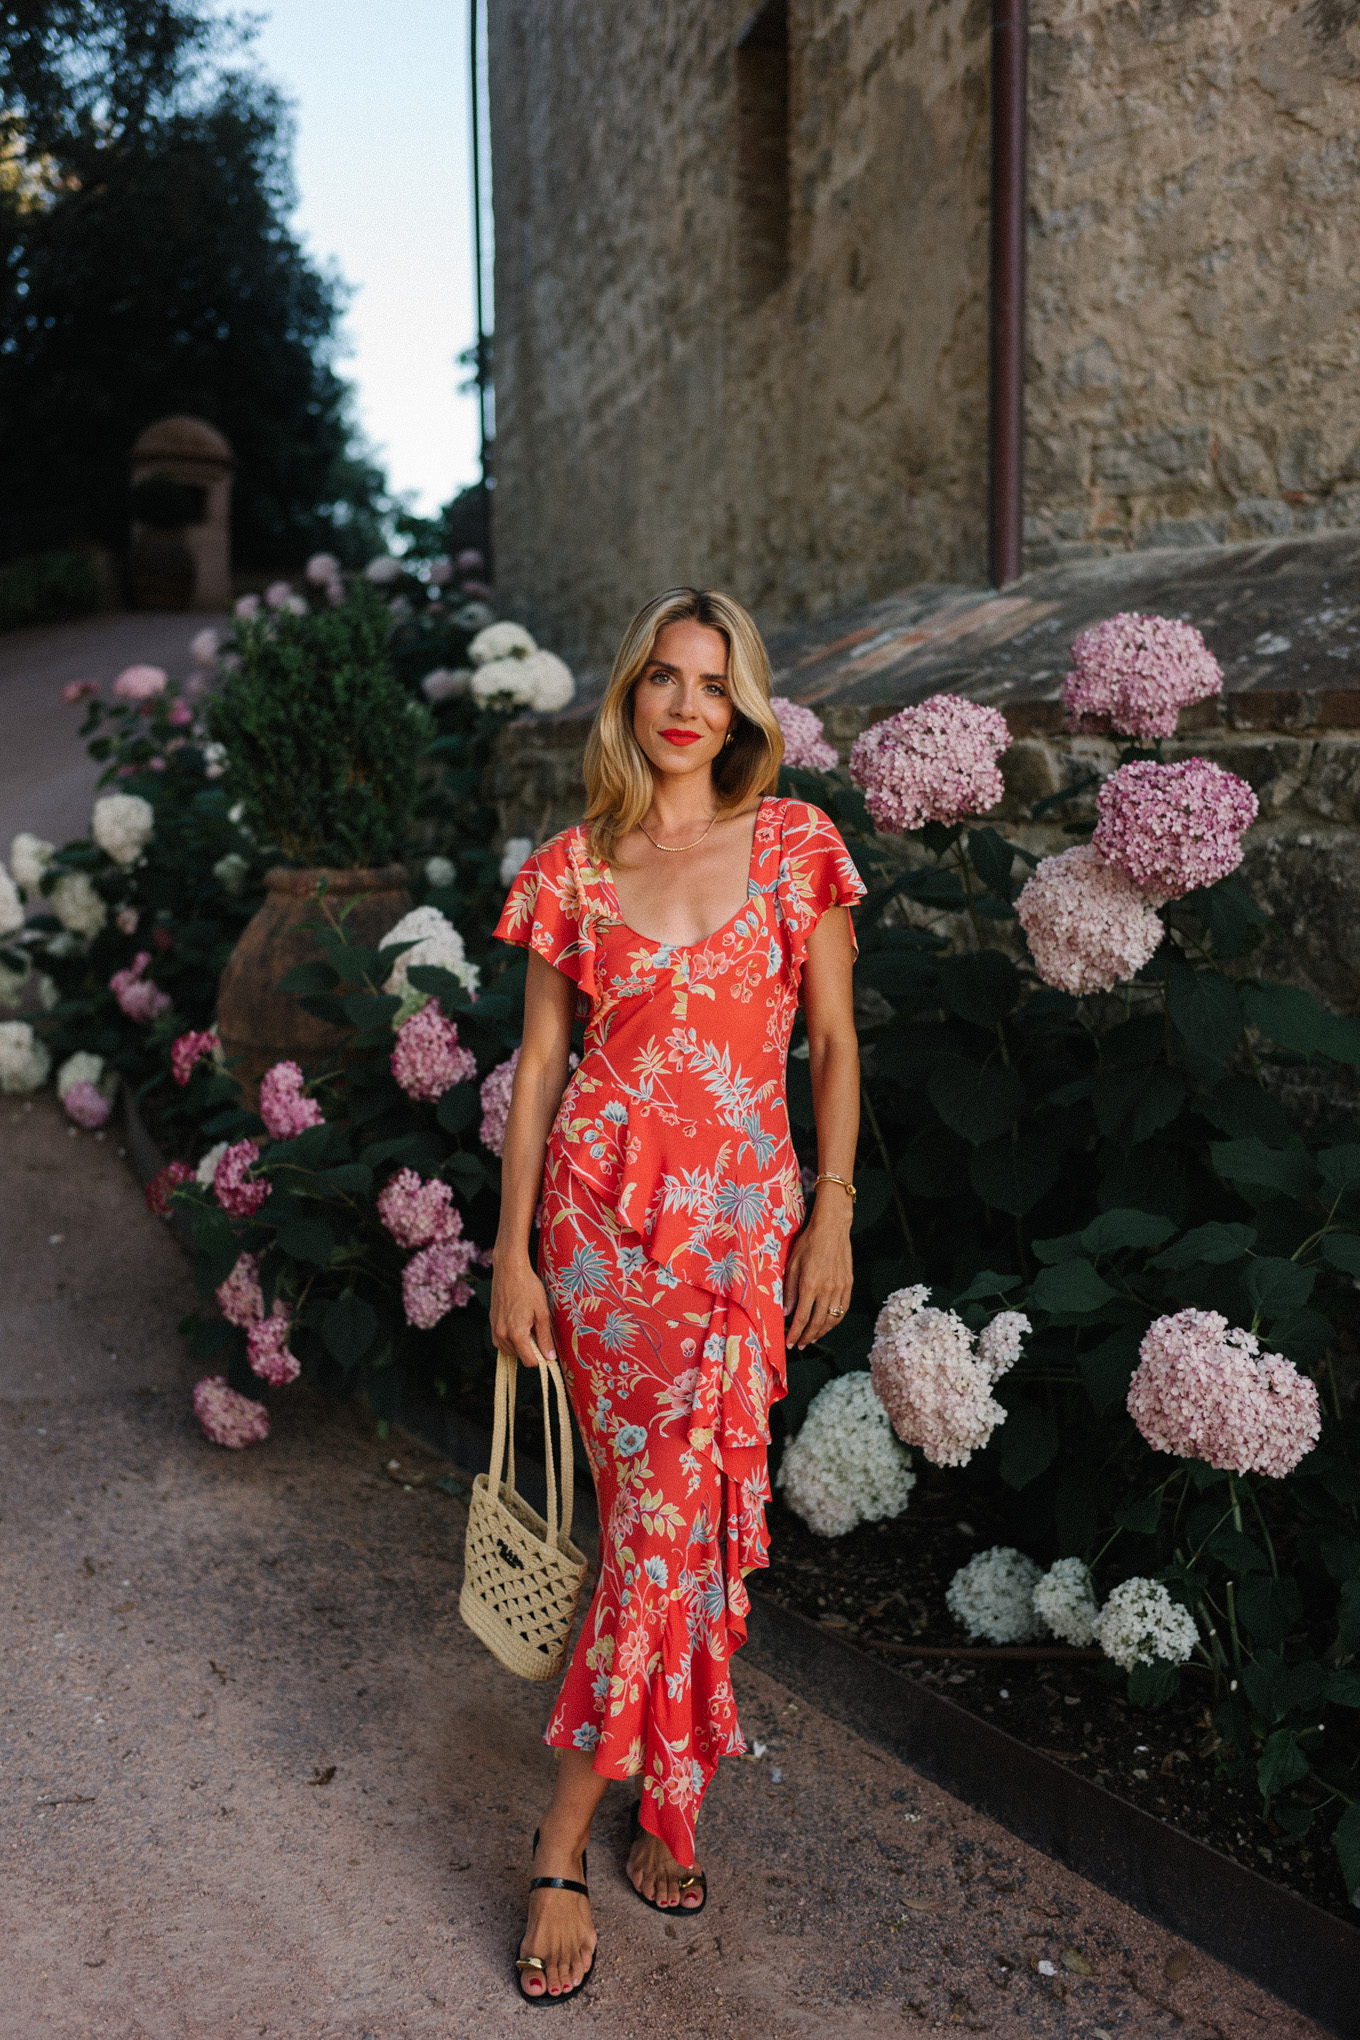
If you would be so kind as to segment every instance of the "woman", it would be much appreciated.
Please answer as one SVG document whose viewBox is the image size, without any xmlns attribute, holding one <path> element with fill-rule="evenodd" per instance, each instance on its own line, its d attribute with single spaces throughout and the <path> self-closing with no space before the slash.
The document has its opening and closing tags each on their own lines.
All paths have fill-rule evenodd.
<svg viewBox="0 0 1360 2040">
<path fill-rule="evenodd" d="M 694 1848 L 694 1818 L 720 1755 L 744 1751 L 727 1661 L 745 1639 L 746 1572 L 766 1564 L 768 1408 L 784 1392 L 785 1347 L 814 1343 L 848 1308 L 859 1083 L 851 988 L 854 942 L 848 909 L 865 891 L 835 828 L 816 807 L 771 796 L 783 750 L 763 644 L 749 615 L 728 596 L 685 588 L 662 594 L 638 612 L 622 642 L 586 751 L 587 820 L 545 843 L 516 878 L 496 933 L 529 949 L 524 1030 L 507 1129 L 490 1317 L 498 1345 L 533 1366 L 540 1351 L 560 1358 L 596 1485 L 602 1529 L 599 1584 L 544 1739 L 560 1753 L 556 1786 L 536 1840 L 529 1917 L 517 1964 L 520 1992 L 535 2002 L 563 2000 L 590 1974 L 596 1942 L 584 1880 L 592 1816 L 610 1778 L 640 1777 L 642 1796 L 627 1872 L 640 1897 L 660 1909 L 699 1911 L 707 1896 Z M 784 1100 L 785 1057 L 802 995 L 821 1172 L 808 1223 Z M 569 1035 L 577 1012 L 586 1020 L 585 1055 L 568 1083 Z M 540 1275 L 528 1253 L 537 1208 Z"/>
</svg>

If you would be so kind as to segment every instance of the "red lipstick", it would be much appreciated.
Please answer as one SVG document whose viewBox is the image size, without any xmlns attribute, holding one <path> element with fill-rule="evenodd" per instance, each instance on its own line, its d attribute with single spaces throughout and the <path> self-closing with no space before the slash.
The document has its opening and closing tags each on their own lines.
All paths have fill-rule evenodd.
<svg viewBox="0 0 1360 2040">
<path fill-rule="evenodd" d="M 677 727 L 665 729 L 661 733 L 665 739 L 675 745 L 686 746 L 700 741 L 700 733 L 682 729 Z"/>
</svg>

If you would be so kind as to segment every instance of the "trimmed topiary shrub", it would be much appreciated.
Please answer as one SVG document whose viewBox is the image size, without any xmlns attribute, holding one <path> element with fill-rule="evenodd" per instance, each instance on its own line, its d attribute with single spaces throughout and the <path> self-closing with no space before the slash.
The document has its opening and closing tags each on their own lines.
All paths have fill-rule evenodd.
<svg viewBox="0 0 1360 2040">
<path fill-rule="evenodd" d="M 59 551 L 23 557 L 0 570 L 0 631 L 87 615 L 100 609 L 103 601 L 103 588 L 93 555 L 83 551 Z"/>
</svg>

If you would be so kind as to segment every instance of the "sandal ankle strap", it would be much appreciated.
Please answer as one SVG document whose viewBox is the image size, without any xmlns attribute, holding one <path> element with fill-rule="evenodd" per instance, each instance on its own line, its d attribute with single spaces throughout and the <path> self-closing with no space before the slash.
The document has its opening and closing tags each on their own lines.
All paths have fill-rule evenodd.
<svg viewBox="0 0 1360 2040">
<path fill-rule="evenodd" d="M 588 1885 L 581 1881 L 555 1877 L 538 1877 L 531 1880 L 529 1887 L 531 1891 L 539 1888 L 562 1889 L 576 1892 L 589 1898 Z"/>
</svg>

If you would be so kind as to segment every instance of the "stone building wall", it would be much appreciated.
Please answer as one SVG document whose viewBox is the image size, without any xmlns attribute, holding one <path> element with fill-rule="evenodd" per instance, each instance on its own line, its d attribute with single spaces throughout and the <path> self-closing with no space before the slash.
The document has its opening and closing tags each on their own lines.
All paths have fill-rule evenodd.
<svg viewBox="0 0 1360 2040">
<path fill-rule="evenodd" d="M 1360 3 L 1348 0 L 1037 0 L 1032 3 L 1027 538 L 1033 563 L 1113 545 L 1174 545 L 1360 525 L 1360 420 L 1355 411 L 1360 334 Z"/>
<path fill-rule="evenodd" d="M 787 0 L 789 51 L 787 274 L 775 259 L 752 291 L 739 37 L 754 0 L 498 0 L 490 12 L 496 222 L 497 540 L 501 584 L 512 607 L 580 666 L 604 661 L 633 607 L 657 587 L 687 579 L 730 587 L 768 623 L 832 612 L 917 580 L 980 581 L 985 548 L 989 17 L 988 0 Z M 1360 424 L 1353 417 L 1360 325 L 1360 0 L 1032 0 L 1028 519 L 1031 564 L 1109 547 L 1172 545 L 1360 522 Z"/>
</svg>

